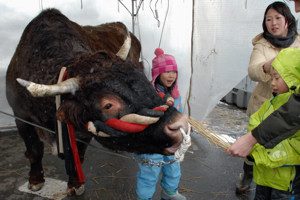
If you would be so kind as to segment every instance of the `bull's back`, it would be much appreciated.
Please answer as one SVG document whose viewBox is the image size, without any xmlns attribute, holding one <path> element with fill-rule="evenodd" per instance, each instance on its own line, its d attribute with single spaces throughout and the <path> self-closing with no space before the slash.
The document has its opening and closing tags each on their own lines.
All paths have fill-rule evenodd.
<svg viewBox="0 0 300 200">
<path fill-rule="evenodd" d="M 123 23 L 119 22 L 112 22 L 114 23 L 109 23 L 103 24 L 96 26 L 84 26 L 83 28 L 86 32 L 88 34 L 88 38 L 87 40 L 89 44 L 93 51 L 105 50 L 116 54 L 117 53 L 124 42 L 124 40 L 127 36 L 127 29 L 125 25 Z M 130 33 L 131 41 L 131 47 L 127 57 L 127 60 L 137 64 L 139 63 L 139 58 L 141 50 L 141 46 L 139 41 L 138 40 L 132 33 Z"/>
<path fill-rule="evenodd" d="M 65 16 L 55 9 L 49 9 L 42 12 L 28 24 L 24 31 L 11 61 L 8 67 L 6 78 L 6 93 L 8 101 L 13 110 L 17 112 L 21 110 L 32 113 L 39 113 L 50 107 L 54 107 L 53 98 L 34 98 L 22 87 L 16 82 L 16 78 L 20 78 L 37 83 L 47 85 L 56 83 L 61 67 L 70 65 L 83 54 L 89 54 L 99 50 L 103 50 L 115 53 L 119 50 L 123 43 L 127 33 L 126 28 L 122 23 L 109 23 L 93 27 L 89 26 L 83 27 L 71 21 Z M 132 45 L 127 59 L 137 63 L 140 51 L 140 44 L 136 38 L 132 34 Z"/>
<path fill-rule="evenodd" d="M 16 82 L 16 78 L 20 78 L 42 84 L 56 84 L 59 72 L 62 66 L 66 66 L 72 62 L 76 57 L 82 54 L 91 52 L 90 48 L 82 38 L 84 38 L 84 30 L 78 25 L 72 22 L 58 11 L 55 9 L 50 9 L 45 11 L 44 11 L 30 22 L 25 29 L 22 35 L 12 59 L 8 67 L 6 75 L 6 94 L 8 102 L 14 111 L 15 112 L 29 112 L 36 113 L 37 109 L 44 111 L 50 107 L 48 106 L 54 106 L 53 102 L 53 98 L 34 98 L 22 87 Z"/>
</svg>

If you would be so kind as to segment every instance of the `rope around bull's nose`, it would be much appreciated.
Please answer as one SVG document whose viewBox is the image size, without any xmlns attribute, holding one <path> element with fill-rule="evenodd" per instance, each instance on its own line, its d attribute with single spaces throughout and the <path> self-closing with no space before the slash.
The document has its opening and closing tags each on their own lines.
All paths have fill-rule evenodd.
<svg viewBox="0 0 300 200">
<path fill-rule="evenodd" d="M 191 136 L 190 138 L 191 127 L 189 123 L 188 124 L 188 130 L 186 134 L 182 127 L 181 129 L 180 127 L 180 132 L 181 132 L 183 136 L 183 140 L 181 144 L 179 149 L 177 150 L 176 150 L 174 158 L 175 161 L 179 162 L 183 161 L 184 157 L 185 154 L 188 149 L 191 145 Z"/>
</svg>

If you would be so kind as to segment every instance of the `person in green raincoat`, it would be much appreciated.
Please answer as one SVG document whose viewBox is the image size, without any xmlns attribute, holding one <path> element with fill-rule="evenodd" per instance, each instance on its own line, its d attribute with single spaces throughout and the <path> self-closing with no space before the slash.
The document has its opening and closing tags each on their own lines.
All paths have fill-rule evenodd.
<svg viewBox="0 0 300 200">
<path fill-rule="evenodd" d="M 300 130 L 297 130 L 297 132 L 291 136 L 281 141 L 275 147 L 268 148 L 258 143 L 255 144 L 249 155 L 253 160 L 254 182 L 257 184 L 255 196 L 255 200 L 288 199 L 300 199 Z M 281 50 L 272 63 L 271 75 L 272 79 L 272 86 L 274 97 L 266 101 L 257 112 L 252 115 L 249 121 L 248 132 L 250 132 L 266 119 L 269 115 L 286 103 L 293 94 L 299 93 L 300 79 L 300 50 L 295 48 L 287 48 L 282 50 Z M 230 147 L 226 154 L 241 156 L 235 153 Z"/>
</svg>

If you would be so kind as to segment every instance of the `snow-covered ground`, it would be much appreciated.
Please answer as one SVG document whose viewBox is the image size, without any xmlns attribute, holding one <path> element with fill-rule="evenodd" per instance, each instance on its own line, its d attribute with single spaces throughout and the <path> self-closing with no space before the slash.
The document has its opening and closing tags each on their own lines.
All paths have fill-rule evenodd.
<svg viewBox="0 0 300 200">
<path fill-rule="evenodd" d="M 247 110 L 238 108 L 234 105 L 230 105 L 226 103 L 221 102 L 220 101 L 209 115 L 208 115 L 203 123 L 204 124 L 210 129 L 216 133 L 220 134 L 222 136 L 228 140 L 228 142 L 232 143 L 238 138 L 243 135 L 247 133 L 247 129 L 249 118 L 246 113 L 246 111 Z"/>
</svg>

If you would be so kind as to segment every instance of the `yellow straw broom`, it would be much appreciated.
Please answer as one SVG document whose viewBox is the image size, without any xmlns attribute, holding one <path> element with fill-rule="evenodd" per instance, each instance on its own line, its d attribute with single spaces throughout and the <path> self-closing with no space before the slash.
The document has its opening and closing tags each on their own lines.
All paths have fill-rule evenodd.
<svg viewBox="0 0 300 200">
<path fill-rule="evenodd" d="M 222 138 L 222 137 L 205 126 L 200 122 L 195 119 L 191 117 L 189 117 L 189 123 L 191 124 L 192 128 L 198 132 L 211 142 L 220 147 L 221 147 L 226 150 L 227 149 L 232 145 L 230 144 Z"/>
</svg>

